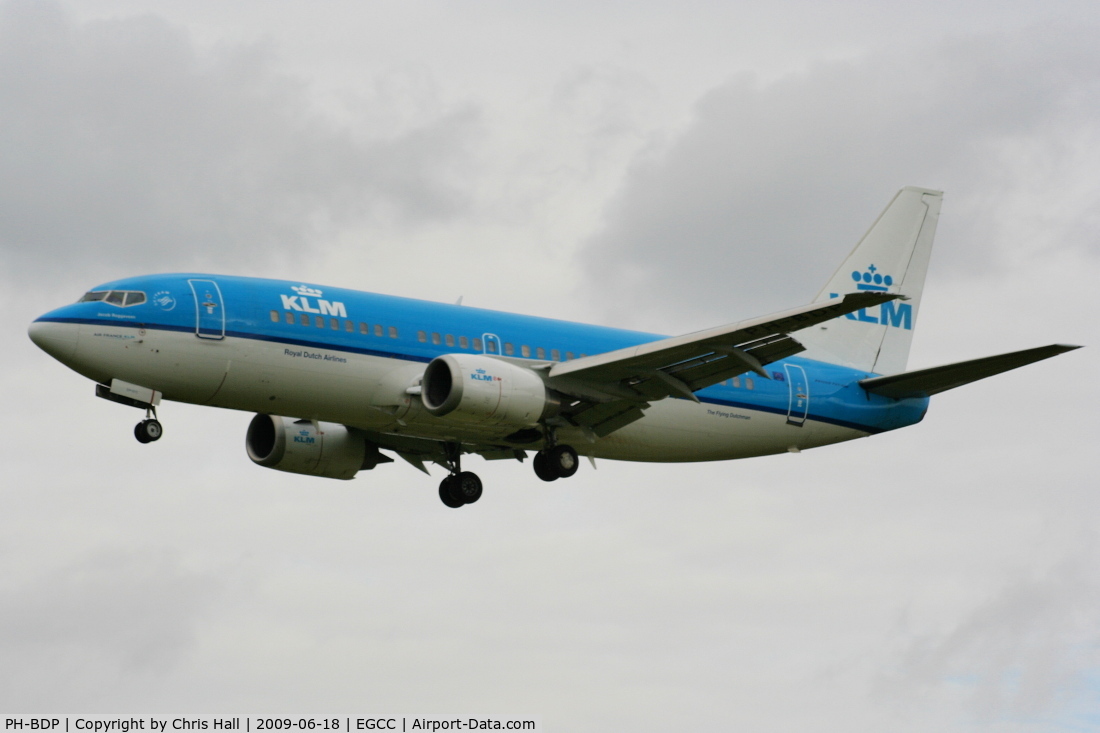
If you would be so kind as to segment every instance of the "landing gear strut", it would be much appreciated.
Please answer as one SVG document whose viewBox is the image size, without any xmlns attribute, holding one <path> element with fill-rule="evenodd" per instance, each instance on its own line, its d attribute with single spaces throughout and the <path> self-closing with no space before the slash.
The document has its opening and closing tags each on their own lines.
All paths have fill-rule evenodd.
<svg viewBox="0 0 1100 733">
<path fill-rule="evenodd" d="M 451 474 L 444 478 L 439 487 L 439 495 L 442 502 L 450 508 L 458 508 L 467 504 L 475 503 L 481 497 L 483 490 L 482 482 L 476 474 L 466 471 L 461 471 L 461 447 L 453 443 L 449 448 L 448 466 L 451 470 Z"/>
<path fill-rule="evenodd" d="M 135 438 L 141 443 L 145 444 L 159 440 L 163 434 L 163 428 L 160 422 L 156 419 L 155 408 L 150 406 L 147 410 L 146 419 L 140 422 L 136 425 L 134 430 Z"/>
<path fill-rule="evenodd" d="M 579 456 L 575 449 L 567 444 L 555 445 L 537 453 L 533 461 L 534 470 L 537 476 L 544 481 L 553 481 L 559 478 L 569 478 L 577 472 L 579 465 Z"/>
</svg>

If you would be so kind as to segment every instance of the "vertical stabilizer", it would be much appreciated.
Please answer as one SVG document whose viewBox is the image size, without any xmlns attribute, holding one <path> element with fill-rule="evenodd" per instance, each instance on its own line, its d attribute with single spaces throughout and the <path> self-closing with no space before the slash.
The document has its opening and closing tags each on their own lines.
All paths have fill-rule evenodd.
<svg viewBox="0 0 1100 733">
<path fill-rule="evenodd" d="M 804 356 L 881 374 L 893 374 L 905 371 L 942 200 L 942 192 L 906 186 L 897 194 L 818 295 L 814 302 L 825 301 L 851 292 L 870 291 L 900 293 L 904 298 L 859 311 L 798 333 L 795 337 L 808 348 Z"/>
</svg>

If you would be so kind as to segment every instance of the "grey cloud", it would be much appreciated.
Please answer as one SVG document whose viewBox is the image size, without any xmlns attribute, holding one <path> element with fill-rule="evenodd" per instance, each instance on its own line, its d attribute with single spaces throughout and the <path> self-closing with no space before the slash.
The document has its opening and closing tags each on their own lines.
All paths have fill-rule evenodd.
<svg viewBox="0 0 1100 733">
<path fill-rule="evenodd" d="M 278 72 L 271 48 L 264 46 L 202 48 L 183 30 L 151 15 L 77 24 L 51 3 L 7 2 L 0 7 L 0 254 L 12 270 L 34 269 L 58 258 L 91 266 L 111 259 L 117 275 L 120 262 L 133 271 L 279 256 L 322 239 L 335 226 L 378 216 L 404 224 L 450 218 L 465 208 L 460 169 L 479 121 L 472 108 L 444 109 L 399 133 L 373 132 L 368 125 L 340 124 L 313 109 L 305 86 Z"/>
<path fill-rule="evenodd" d="M 1094 611 L 1100 598 L 1100 590 L 1093 576 L 1094 553 L 1079 547 L 1070 559 L 1053 568 L 1012 580 L 998 593 L 985 600 L 946 633 L 923 636 L 912 641 L 903 653 L 895 676 L 882 689 L 907 690 L 908 694 L 950 684 L 964 690 L 975 713 L 984 718 L 1034 714 L 1067 702 L 1059 698 L 1088 685 L 1088 673 L 1096 664 Z"/>
<path fill-rule="evenodd" d="M 71 695 L 82 687 L 65 683 L 91 675 L 93 681 L 105 677 L 122 677 L 170 670 L 196 642 L 198 621 L 222 591 L 217 581 L 184 569 L 174 555 L 157 549 L 134 547 L 127 549 L 101 549 L 64 567 L 35 575 L 33 580 L 8 583 L 0 589 L 0 624 L 5 632 L 0 638 L 0 652 L 6 661 L 0 679 L 8 700 L 50 699 L 55 685 L 63 684 Z"/>
<path fill-rule="evenodd" d="M 947 190 L 942 231 L 962 245 L 936 252 L 937 274 L 997 268 L 1008 236 L 998 223 L 1008 205 L 1042 206 L 1035 198 L 1048 183 L 1063 189 L 1093 178 L 1082 155 L 1100 105 L 1100 64 L 1086 32 L 959 39 L 928 49 L 872 54 L 855 61 L 821 63 L 802 74 L 763 85 L 747 74 L 737 76 L 699 101 L 692 125 L 668 146 L 639 157 L 607 213 L 605 228 L 591 240 L 582 256 L 590 262 L 589 274 L 615 322 L 653 322 L 671 302 L 698 327 L 713 321 L 755 315 L 808 301 L 899 188 L 911 184 Z M 1087 216 L 1089 196 L 1082 196 L 1082 210 L 1066 212 L 1062 222 L 1046 222 L 1069 236 L 1059 246 L 1091 247 L 1080 221 Z"/>
</svg>

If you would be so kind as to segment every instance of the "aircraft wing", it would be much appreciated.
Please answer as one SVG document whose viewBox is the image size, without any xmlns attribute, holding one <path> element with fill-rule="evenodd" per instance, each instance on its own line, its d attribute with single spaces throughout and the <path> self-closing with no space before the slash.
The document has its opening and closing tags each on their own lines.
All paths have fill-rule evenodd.
<svg viewBox="0 0 1100 733">
<path fill-rule="evenodd" d="M 580 399 L 564 414 L 567 422 L 592 429 L 597 435 L 603 436 L 639 418 L 650 402 L 672 396 L 696 400 L 695 391 L 749 371 L 770 378 L 762 366 L 803 351 L 804 347 L 789 333 L 900 297 L 896 293 L 860 292 L 762 317 L 556 364 L 549 369 L 547 382 L 552 388 Z"/>
</svg>

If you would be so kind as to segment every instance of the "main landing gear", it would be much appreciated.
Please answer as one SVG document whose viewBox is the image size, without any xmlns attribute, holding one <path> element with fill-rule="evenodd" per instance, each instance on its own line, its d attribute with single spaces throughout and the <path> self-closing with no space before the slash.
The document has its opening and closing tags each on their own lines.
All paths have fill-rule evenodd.
<svg viewBox="0 0 1100 733">
<path fill-rule="evenodd" d="M 156 419 L 155 408 L 149 407 L 147 411 L 146 419 L 140 422 L 136 425 L 134 430 L 135 438 L 141 443 L 145 444 L 159 440 L 163 434 L 163 428 L 160 422 Z"/>
<path fill-rule="evenodd" d="M 452 474 L 443 479 L 439 488 L 439 496 L 443 503 L 450 508 L 458 508 L 465 505 L 474 503 L 481 497 L 483 490 L 482 482 L 478 476 L 471 472 L 462 472 Z"/>
<path fill-rule="evenodd" d="M 559 478 L 569 478 L 577 472 L 579 465 L 579 457 L 575 449 L 568 445 L 557 445 L 552 448 L 537 452 L 533 461 L 534 470 L 537 476 L 544 481 L 553 481 Z"/>
<path fill-rule="evenodd" d="M 448 466 L 451 470 L 451 474 L 444 478 L 439 487 L 439 495 L 442 502 L 450 508 L 458 508 L 467 504 L 475 503 L 482 496 L 483 488 L 481 480 L 475 473 L 461 470 L 461 448 L 456 444 L 450 444 L 448 448 Z"/>
<path fill-rule="evenodd" d="M 450 475 L 443 479 L 439 487 L 439 496 L 444 505 L 455 508 L 474 503 L 481 497 L 483 490 L 482 482 L 476 474 L 461 470 L 461 447 L 457 444 L 448 444 L 447 449 L 448 456 L 445 464 L 450 470 Z M 536 475 L 545 482 L 573 476 L 579 468 L 579 457 L 577 452 L 572 446 L 559 444 L 536 453 L 533 462 Z"/>
</svg>

